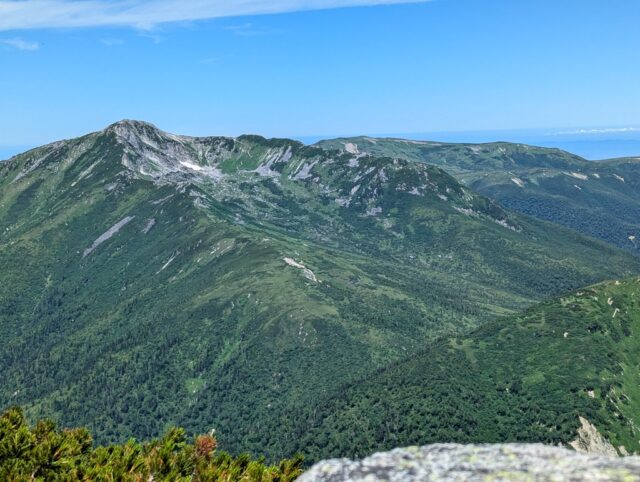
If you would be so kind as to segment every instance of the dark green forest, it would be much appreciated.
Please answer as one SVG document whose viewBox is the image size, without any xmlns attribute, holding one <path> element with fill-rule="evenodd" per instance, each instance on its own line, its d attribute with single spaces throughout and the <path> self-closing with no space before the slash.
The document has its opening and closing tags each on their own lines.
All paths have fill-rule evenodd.
<svg viewBox="0 0 640 482">
<path fill-rule="evenodd" d="M 298 443 L 312 459 L 339 456 L 360 457 L 377 450 L 439 442 L 477 443 L 532 442 L 566 445 L 575 439 L 580 417 L 587 419 L 622 453 L 639 451 L 638 424 L 640 417 L 640 349 L 637 336 L 640 331 L 640 278 L 603 283 L 537 305 L 516 316 L 489 323 L 463 336 L 443 339 L 407 360 L 380 371 L 366 380 L 343 388 L 319 403 L 308 407 L 295 417 Z"/>
<path fill-rule="evenodd" d="M 640 257 L 569 229 L 513 212 L 464 185 L 438 167 L 387 156 L 360 155 L 249 135 L 237 138 L 189 138 L 170 135 L 144 123 L 126 121 L 93 134 L 31 150 L 0 165 L 0 328 L 0 407 L 21 406 L 29 422 L 50 418 L 63 427 L 87 427 L 98 446 L 158 438 L 172 426 L 181 426 L 190 437 L 217 429 L 219 449 L 235 454 L 246 452 L 274 461 L 303 450 L 310 461 L 325 454 L 340 454 L 350 439 L 357 453 L 394 444 L 452 440 L 483 440 L 494 425 L 499 435 L 565 442 L 577 428 L 579 411 L 630 450 L 636 449 L 621 429 L 603 424 L 593 398 L 583 400 L 580 389 L 568 413 L 557 411 L 567 401 L 548 384 L 534 387 L 543 399 L 525 399 L 529 385 L 518 355 L 528 347 L 499 342 L 495 352 L 472 340 L 539 302 L 604 279 L 623 279 L 640 272 Z M 517 413 L 558 413 L 557 428 L 510 421 Z M 618 354 L 612 346 L 610 354 L 594 356 L 595 368 Z M 544 379 L 553 362 L 530 380 Z M 491 419 L 492 410 L 503 410 L 505 419 Z M 414 400 L 411 410 L 393 400 Z M 402 425 L 397 419 L 404 409 L 410 414 Z M 426 408 L 418 400 L 434 396 Z M 496 370 L 502 355 L 505 366 Z"/>
</svg>

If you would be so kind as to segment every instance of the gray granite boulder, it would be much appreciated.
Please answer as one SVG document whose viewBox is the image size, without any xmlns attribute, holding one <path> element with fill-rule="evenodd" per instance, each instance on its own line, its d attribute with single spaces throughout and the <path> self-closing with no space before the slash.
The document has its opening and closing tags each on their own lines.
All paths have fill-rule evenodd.
<svg viewBox="0 0 640 482">
<path fill-rule="evenodd" d="M 627 482 L 640 481 L 640 457 L 616 457 L 579 453 L 565 448 L 531 444 L 464 445 L 454 444 L 435 444 L 426 446 L 396 449 L 389 452 L 375 454 L 360 461 L 341 459 L 327 460 L 317 464 L 299 478 L 299 482 L 362 482 L 377 481 L 400 482 L 436 481 L 440 482 L 467 481 L 471 482 L 508 481 L 536 482 L 541 481 L 568 482 L 622 481 Z"/>
</svg>

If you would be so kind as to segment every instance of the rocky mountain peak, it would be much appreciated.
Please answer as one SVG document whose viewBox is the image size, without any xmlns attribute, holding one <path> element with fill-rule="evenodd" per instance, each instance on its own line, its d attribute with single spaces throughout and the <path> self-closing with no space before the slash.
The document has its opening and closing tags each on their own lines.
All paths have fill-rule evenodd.
<svg viewBox="0 0 640 482">
<path fill-rule="evenodd" d="M 103 132 L 113 132 L 123 136 L 128 133 L 136 135 L 148 134 L 152 132 L 161 133 L 165 134 L 163 131 L 153 124 L 149 122 L 132 119 L 123 119 L 112 124 L 105 128 Z"/>
</svg>

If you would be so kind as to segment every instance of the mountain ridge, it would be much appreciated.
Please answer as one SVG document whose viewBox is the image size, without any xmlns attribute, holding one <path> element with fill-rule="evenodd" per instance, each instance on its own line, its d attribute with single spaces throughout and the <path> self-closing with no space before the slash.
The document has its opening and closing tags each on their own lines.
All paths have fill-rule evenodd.
<svg viewBox="0 0 640 482">
<path fill-rule="evenodd" d="M 440 168 L 403 160 L 324 150 L 281 139 L 269 140 L 253 136 L 194 138 L 167 134 L 147 124 L 120 124 L 96 133 L 32 150 L 0 165 L 0 299 L 0 322 L 7 341 L 0 348 L 0 405 L 22 404 L 30 417 L 52 416 L 65 425 L 89 425 L 100 442 L 156 436 L 171 422 L 198 433 L 215 427 L 228 438 L 220 443 L 230 450 L 280 455 L 292 432 L 267 449 L 264 427 L 273 422 L 292 429 L 288 416 L 294 408 L 414 353 L 435 337 L 462 332 L 583 283 L 640 272 L 640 260 L 576 233 L 513 213 L 462 185 Z"/>
<path fill-rule="evenodd" d="M 589 161 L 564 151 L 508 143 L 468 144 L 424 143 L 399 139 L 378 139 L 361 137 L 321 141 L 317 145 L 329 149 L 356 150 L 383 155 L 393 155 L 414 161 L 434 164 L 446 170 L 464 185 L 496 201 L 508 209 L 540 219 L 562 225 L 628 250 L 636 254 L 640 253 L 640 244 L 636 241 L 640 236 L 639 210 L 640 200 L 640 163 L 637 158 L 626 158 L 598 161 Z"/>
</svg>

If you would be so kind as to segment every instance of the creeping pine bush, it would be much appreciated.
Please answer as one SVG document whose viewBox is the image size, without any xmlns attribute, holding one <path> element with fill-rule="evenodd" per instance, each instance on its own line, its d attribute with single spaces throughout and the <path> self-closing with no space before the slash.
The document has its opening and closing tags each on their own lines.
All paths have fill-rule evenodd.
<svg viewBox="0 0 640 482">
<path fill-rule="evenodd" d="M 247 455 L 233 456 L 217 450 L 217 441 L 213 435 L 202 435 L 189 442 L 182 428 L 172 428 L 162 438 L 143 443 L 132 440 L 120 445 L 94 447 L 90 433 L 85 428 L 67 429 L 58 429 L 52 421 L 40 421 L 33 427 L 28 426 L 21 408 L 10 408 L 0 416 L 0 481 L 179 481 L 202 482 L 216 481 L 271 482 L 287 482 L 295 480 L 302 473 L 302 457 L 298 456 L 269 467 L 262 458 L 255 460 Z"/>
</svg>

